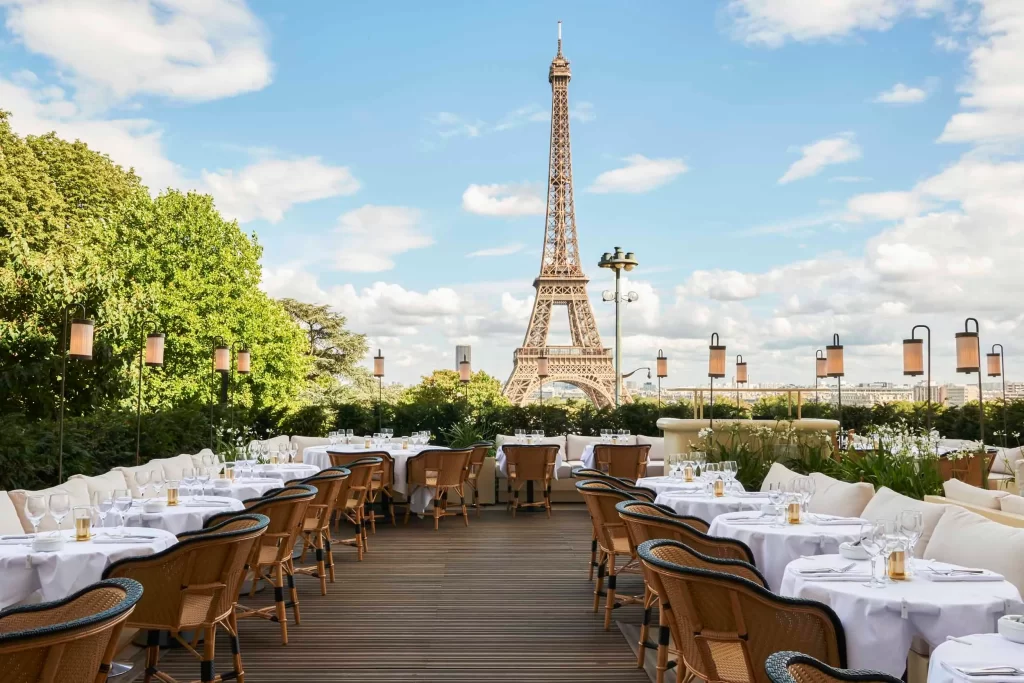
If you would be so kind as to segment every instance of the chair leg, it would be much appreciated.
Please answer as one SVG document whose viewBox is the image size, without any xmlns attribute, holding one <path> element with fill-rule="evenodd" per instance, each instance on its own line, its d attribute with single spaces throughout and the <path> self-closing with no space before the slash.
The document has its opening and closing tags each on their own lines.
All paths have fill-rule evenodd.
<svg viewBox="0 0 1024 683">
<path fill-rule="evenodd" d="M 376 511 L 371 508 L 368 515 L 371 529 L 371 533 L 376 534 L 376 524 L 375 526 L 376 518 Z M 373 506 L 373 502 L 370 502 L 369 505 Z"/>
<path fill-rule="evenodd" d="M 388 507 L 392 525 L 394 527 L 396 526 L 394 500 L 393 493 L 387 497 L 388 503 Z"/>
<path fill-rule="evenodd" d="M 301 624 L 299 601 L 294 579 L 294 570 L 293 561 L 290 559 L 286 561 L 285 567 L 289 590 L 289 594 L 292 605 L 293 616 L 296 626 Z"/>
<path fill-rule="evenodd" d="M 472 489 L 473 493 L 472 503 L 478 518 L 480 517 L 480 508 L 478 486 L 478 482 L 474 482 Z"/>
<path fill-rule="evenodd" d="M 159 631 L 151 630 L 147 632 L 146 667 L 144 678 L 144 683 L 149 683 L 158 670 L 159 656 Z"/>
<path fill-rule="evenodd" d="M 596 533 L 594 533 L 592 538 L 591 547 L 591 553 L 589 573 L 589 579 L 592 583 L 594 579 L 594 571 L 597 564 L 598 541 L 597 543 Z"/>
<path fill-rule="evenodd" d="M 601 595 L 604 588 L 605 564 L 605 555 L 603 551 L 599 551 L 597 562 L 597 579 L 594 590 L 593 612 L 596 614 L 599 610 Z"/>
<path fill-rule="evenodd" d="M 315 537 L 313 546 L 317 569 L 317 575 L 319 579 L 321 590 L 321 595 L 326 597 L 327 591 L 327 570 L 325 560 L 323 534 L 318 530 Z"/>
<path fill-rule="evenodd" d="M 329 530 L 324 534 L 324 541 L 325 553 L 329 577 L 329 581 L 334 584 L 335 580 L 335 566 Z"/>
<path fill-rule="evenodd" d="M 237 614 L 233 611 L 228 615 L 228 623 L 230 635 L 230 641 L 232 653 L 235 677 L 240 683 L 244 683 L 244 670 L 242 664 L 238 634 Z"/>
<path fill-rule="evenodd" d="M 368 527 L 369 525 L 367 521 L 368 517 L 365 506 L 359 511 L 359 529 L 364 551 L 368 551 Z M 372 515 L 371 511 L 370 515 Z"/>
<path fill-rule="evenodd" d="M 659 630 L 656 671 L 656 683 L 663 683 L 665 674 L 668 667 L 668 649 L 670 632 L 666 622 L 664 612 L 659 604 Z M 680 678 L 683 674 L 683 667 L 676 670 L 677 682 Z"/>
<path fill-rule="evenodd" d="M 283 646 L 288 644 L 287 623 L 287 615 L 284 594 L 284 571 L 282 563 L 275 566 L 274 579 L 274 591 L 276 620 L 279 622 Z"/>
<path fill-rule="evenodd" d="M 546 487 L 544 494 L 544 498 L 546 514 L 548 519 L 552 518 L 551 517 L 551 504 L 550 500 L 551 496 L 551 492 L 550 483 Z"/>
<path fill-rule="evenodd" d="M 204 642 L 203 655 L 201 662 L 201 679 L 202 683 L 211 683 L 216 679 L 215 668 L 215 652 L 216 630 L 215 626 L 210 626 L 203 629 Z"/>
<path fill-rule="evenodd" d="M 649 626 L 651 618 L 652 606 L 654 599 L 654 594 L 645 583 L 644 592 L 644 614 L 640 632 L 637 662 L 637 668 L 643 668 L 646 655 L 647 645 L 647 641 L 649 634 Z"/>
<path fill-rule="evenodd" d="M 515 519 L 519 506 L 519 488 L 515 488 L 513 493 L 512 516 Z"/>
<path fill-rule="evenodd" d="M 436 494 L 433 503 L 433 515 L 434 527 L 435 531 L 439 531 L 439 523 L 441 507 L 441 502 L 438 496 Z"/>
<path fill-rule="evenodd" d="M 608 554 L 609 565 L 605 612 L 604 627 L 606 631 L 610 630 L 612 612 L 615 604 L 616 582 L 616 577 L 615 554 L 613 552 Z"/>
</svg>

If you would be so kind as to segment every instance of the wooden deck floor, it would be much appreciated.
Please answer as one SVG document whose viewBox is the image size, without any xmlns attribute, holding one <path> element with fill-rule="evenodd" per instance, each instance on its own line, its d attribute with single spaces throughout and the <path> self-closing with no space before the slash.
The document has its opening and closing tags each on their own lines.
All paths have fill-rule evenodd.
<svg viewBox="0 0 1024 683">
<path fill-rule="evenodd" d="M 601 615 L 592 614 L 592 585 L 587 581 L 590 535 L 589 517 L 582 505 L 557 507 L 549 521 L 542 513 L 521 514 L 514 520 L 502 510 L 487 510 L 466 529 L 458 518 L 444 519 L 439 532 L 433 532 L 432 521 L 412 519 L 408 526 L 379 526 L 364 562 L 358 563 L 352 548 L 337 548 L 338 582 L 328 587 L 328 596 L 320 597 L 317 579 L 298 576 L 302 625 L 289 624 L 290 645 L 281 646 L 277 624 L 260 620 L 243 621 L 240 625 L 246 680 L 250 683 L 294 681 L 435 682 L 588 682 L 645 683 L 650 679 L 635 666 L 634 656 L 617 628 L 604 632 Z M 179 679 L 199 679 L 198 662 L 181 650 L 162 653 L 162 668 Z M 639 575 L 621 577 L 619 590 L 643 593 Z M 218 673 L 229 669 L 229 643 L 218 641 Z M 638 623 L 642 616 L 639 606 L 616 609 L 617 618 Z M 268 605 L 269 590 L 251 602 Z"/>
</svg>

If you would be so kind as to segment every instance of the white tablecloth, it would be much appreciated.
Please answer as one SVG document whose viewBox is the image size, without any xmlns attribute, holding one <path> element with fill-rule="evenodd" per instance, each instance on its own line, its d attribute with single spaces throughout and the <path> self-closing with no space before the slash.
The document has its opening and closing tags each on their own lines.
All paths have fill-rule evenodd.
<svg viewBox="0 0 1024 683">
<path fill-rule="evenodd" d="M 161 512 L 145 512 L 141 504 L 135 504 L 126 515 L 126 526 L 165 530 L 175 535 L 189 531 L 201 530 L 206 520 L 216 514 L 223 512 L 241 510 L 245 507 L 239 499 L 211 495 L 204 498 L 203 504 L 191 497 L 180 498 L 178 506 L 165 506 Z M 117 525 L 117 516 L 113 513 L 107 516 L 106 524 L 108 527 Z"/>
<path fill-rule="evenodd" d="M 498 475 L 503 478 L 507 478 L 507 460 L 502 447 L 498 447 L 496 454 L 496 468 Z M 553 478 L 558 479 L 558 470 L 562 465 L 564 458 L 563 450 L 560 446 L 556 457 Z M 556 445 L 554 444 L 548 444 L 540 443 L 536 445 Z M 509 444 L 512 445 L 526 445 L 524 444 Z"/>
<path fill-rule="evenodd" d="M 666 476 L 654 476 L 652 477 L 644 477 L 637 480 L 637 486 L 647 488 L 654 491 L 658 494 L 676 492 L 698 493 L 702 491 L 704 487 L 703 483 L 697 482 L 686 483 L 682 478 L 677 478 Z M 733 490 L 741 492 L 746 491 L 739 482 L 735 482 Z M 747 508 L 737 508 L 738 510 Z"/>
<path fill-rule="evenodd" d="M 254 477 L 261 478 L 276 479 L 283 483 L 307 478 L 316 474 L 321 470 L 315 466 L 304 463 L 294 463 L 292 464 L 273 464 L 257 465 L 254 473 Z"/>
<path fill-rule="evenodd" d="M 718 498 L 709 497 L 703 492 L 668 491 L 657 495 L 655 502 L 667 506 L 678 514 L 695 517 L 711 523 L 720 515 L 733 512 L 744 511 L 758 511 L 770 501 L 767 497 L 741 497 L 734 495 L 728 495 Z"/>
<path fill-rule="evenodd" d="M 721 514 L 711 522 L 709 534 L 713 536 L 726 537 L 742 541 L 751 549 L 757 567 L 767 580 L 772 591 L 779 592 L 788 563 L 805 556 L 831 554 L 836 554 L 841 543 L 859 540 L 860 524 L 836 526 L 822 525 L 806 522 L 796 525 L 770 526 L 770 518 L 763 518 L 752 523 L 745 523 L 737 518 L 749 517 L 751 512 Z"/>
<path fill-rule="evenodd" d="M 279 479 L 265 478 L 240 480 L 231 480 L 221 479 L 209 484 L 206 489 L 207 495 L 234 498 L 241 501 L 262 497 L 269 490 L 282 487 L 283 483 Z"/>
<path fill-rule="evenodd" d="M 394 448 L 375 448 L 371 447 L 370 451 L 377 450 L 386 450 L 394 460 L 394 474 L 393 491 L 408 496 L 407 475 L 407 462 L 409 458 L 426 449 L 447 449 L 437 446 L 413 446 L 408 449 Z M 369 452 L 361 444 L 355 445 L 348 445 L 341 444 L 332 446 L 319 446 L 307 448 L 303 454 L 304 463 L 322 470 L 331 466 L 330 458 L 327 451 L 358 454 Z M 430 491 L 421 488 L 416 491 L 410 502 L 412 511 L 417 514 L 423 514 L 434 499 Z"/>
<path fill-rule="evenodd" d="M 147 555 L 166 549 L 176 542 L 175 535 L 159 530 L 145 531 L 154 538 L 150 541 L 138 543 L 95 543 L 91 541 L 74 542 L 74 531 L 64 530 L 66 541 L 63 549 L 53 552 L 34 552 L 29 543 L 16 545 L 0 543 L 0 609 L 23 602 L 38 593 L 42 602 L 61 599 L 101 579 L 103 570 L 112 562 L 128 557 Z"/>
<path fill-rule="evenodd" d="M 843 566 L 852 562 L 836 555 L 827 557 L 795 560 L 787 571 L 778 592 L 782 595 L 814 600 L 827 604 L 836 612 L 844 626 L 849 667 L 878 670 L 899 677 L 904 671 L 913 636 L 921 636 L 932 648 L 944 643 L 947 637 L 995 631 L 997 619 L 1005 613 L 1019 613 L 1021 606 L 1018 590 L 1008 582 L 934 582 L 920 577 L 890 584 L 884 588 L 871 588 L 862 581 L 821 581 L 798 575 L 793 570 L 815 566 Z M 869 570 L 867 561 L 861 561 L 851 570 L 866 574 Z M 951 566 L 918 560 L 916 566 L 920 568 L 928 564 L 943 567 Z"/>
<path fill-rule="evenodd" d="M 928 683 L 963 683 L 964 679 L 948 670 L 943 664 L 976 666 L 980 664 L 987 666 L 1009 665 L 1024 669 L 1024 644 L 1013 642 L 995 633 L 966 635 L 959 638 L 971 644 L 948 640 L 932 650 L 930 657 L 928 676 Z M 994 677 L 987 677 L 983 680 L 995 682 L 999 680 Z"/>
</svg>

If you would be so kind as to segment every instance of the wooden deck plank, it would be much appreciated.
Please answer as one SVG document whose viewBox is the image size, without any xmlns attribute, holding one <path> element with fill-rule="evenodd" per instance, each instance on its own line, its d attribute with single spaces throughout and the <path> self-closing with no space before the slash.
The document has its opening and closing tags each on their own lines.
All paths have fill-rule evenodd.
<svg viewBox="0 0 1024 683">
<path fill-rule="evenodd" d="M 542 513 L 519 514 L 515 520 L 502 510 L 487 509 L 480 518 L 473 516 L 467 529 L 458 518 L 442 519 L 440 532 L 433 532 L 431 520 L 412 519 L 408 526 L 379 525 L 363 563 L 357 562 L 352 548 L 336 548 L 337 583 L 329 584 L 327 597 L 320 596 L 318 580 L 298 576 L 302 625 L 289 624 L 290 645 L 281 646 L 277 625 L 257 619 L 240 623 L 242 651 L 248 683 L 299 681 L 393 683 L 414 681 L 433 682 L 539 683 L 543 682 L 640 683 L 648 681 L 618 629 L 603 631 L 603 614 L 592 614 L 592 585 L 588 581 L 590 519 L 582 505 L 557 507 L 549 521 Z M 178 679 L 199 678 L 198 662 L 182 650 L 163 652 L 161 667 Z M 629 574 L 619 579 L 620 592 L 642 593 L 641 577 Z M 615 618 L 638 623 L 642 617 L 639 606 L 616 609 Z M 229 669 L 229 649 L 227 641 L 218 640 L 218 672 Z M 270 603 L 270 590 L 244 603 L 258 606 Z"/>
</svg>

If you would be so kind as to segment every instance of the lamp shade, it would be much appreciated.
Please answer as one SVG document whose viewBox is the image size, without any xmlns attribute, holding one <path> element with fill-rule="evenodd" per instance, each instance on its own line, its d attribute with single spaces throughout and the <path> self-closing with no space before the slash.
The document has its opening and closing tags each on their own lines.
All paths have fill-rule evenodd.
<svg viewBox="0 0 1024 683">
<path fill-rule="evenodd" d="M 145 365 L 153 367 L 163 366 L 164 361 L 165 334 L 161 333 L 151 333 L 147 335 L 145 353 Z"/>
<path fill-rule="evenodd" d="M 990 353 L 986 355 L 987 361 L 987 374 L 991 377 L 996 377 L 1002 375 L 1001 360 L 1001 354 L 997 353 Z"/>
<path fill-rule="evenodd" d="M 373 373 L 374 377 L 380 378 L 384 376 L 384 358 L 379 348 L 377 356 L 374 357 L 374 368 Z"/>
<path fill-rule="evenodd" d="M 243 348 L 237 352 L 236 363 L 236 369 L 239 374 L 249 374 L 251 371 L 251 352 L 247 349 Z"/>
<path fill-rule="evenodd" d="M 227 373 L 230 369 L 230 351 L 228 347 L 224 345 L 219 345 L 214 348 L 214 371 L 217 372 Z"/>
<path fill-rule="evenodd" d="M 826 371 L 828 377 L 842 377 L 844 374 L 844 350 L 842 345 L 836 343 L 826 347 Z M 834 338 L 838 343 L 838 335 Z"/>
<path fill-rule="evenodd" d="M 459 362 L 459 370 L 460 382 L 465 383 L 470 383 L 472 372 L 470 363 L 467 356 L 464 355 L 463 360 Z"/>
<path fill-rule="evenodd" d="M 71 323 L 69 347 L 69 357 L 74 359 L 89 360 L 93 359 L 94 321 L 89 319 L 72 319 Z"/>
<path fill-rule="evenodd" d="M 537 358 L 537 374 L 540 379 L 546 379 L 549 375 L 549 360 L 547 356 L 543 355 Z"/>
<path fill-rule="evenodd" d="M 656 373 L 658 378 L 665 378 L 668 374 L 667 358 L 660 349 L 656 362 Z"/>
<path fill-rule="evenodd" d="M 721 378 L 725 377 L 726 352 L 726 346 L 716 344 L 718 337 L 717 333 L 712 335 L 712 343 L 709 347 L 709 357 L 708 376 L 712 378 Z"/>
<path fill-rule="evenodd" d="M 820 379 L 828 377 L 827 366 L 827 359 L 824 357 L 816 357 L 816 377 Z"/>
<path fill-rule="evenodd" d="M 903 374 L 910 376 L 918 376 L 924 374 L 924 344 L 922 339 L 905 339 L 903 342 Z"/>
<path fill-rule="evenodd" d="M 970 332 L 966 331 L 955 334 L 956 345 L 957 373 L 971 373 L 980 371 L 980 358 L 979 337 L 977 332 Z"/>
<path fill-rule="evenodd" d="M 740 360 L 736 364 L 736 369 L 735 380 L 737 384 L 745 384 L 748 382 L 747 367 L 747 362 Z"/>
</svg>

